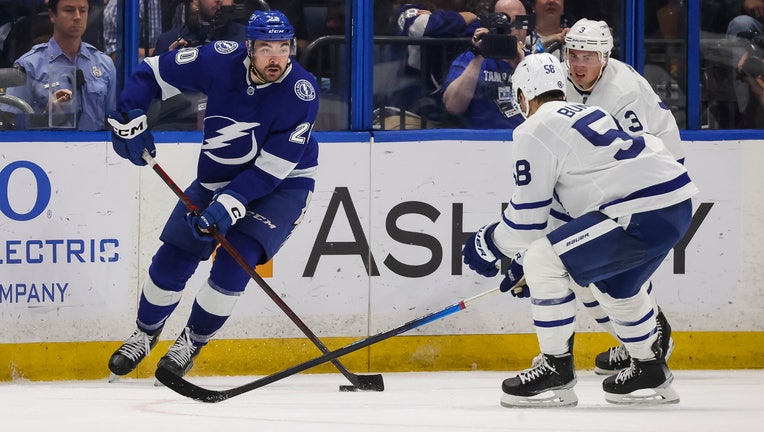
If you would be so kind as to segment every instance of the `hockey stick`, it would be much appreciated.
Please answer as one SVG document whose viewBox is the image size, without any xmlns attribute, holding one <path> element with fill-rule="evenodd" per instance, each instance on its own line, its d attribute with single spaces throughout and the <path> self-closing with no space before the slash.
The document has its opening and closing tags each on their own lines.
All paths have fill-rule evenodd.
<svg viewBox="0 0 764 432">
<path fill-rule="evenodd" d="M 219 243 L 263 290 L 278 306 L 300 329 L 323 354 L 331 352 L 296 314 L 262 278 L 221 233 L 214 229 L 209 231 Z M 336 360 L 332 360 L 332 364 L 359 390 L 380 391 L 385 390 L 382 374 L 360 375 L 350 372 L 343 364 Z M 161 167 L 145 148 L 142 154 L 143 160 L 154 170 L 191 212 L 198 214 L 199 209 Z M 354 390 L 354 388 L 341 386 L 340 390 Z"/>
<path fill-rule="evenodd" d="M 466 299 L 440 310 L 410 321 L 400 326 L 352 343 L 341 348 L 324 354 L 305 362 L 237 387 L 225 390 L 213 390 L 200 387 L 164 369 L 157 369 L 155 376 L 165 386 L 182 395 L 201 402 L 214 403 L 223 401 L 244 393 L 251 391 L 319 365 L 358 350 L 434 321 L 464 309 L 473 302 L 487 295 L 499 292 L 498 287 Z"/>
</svg>

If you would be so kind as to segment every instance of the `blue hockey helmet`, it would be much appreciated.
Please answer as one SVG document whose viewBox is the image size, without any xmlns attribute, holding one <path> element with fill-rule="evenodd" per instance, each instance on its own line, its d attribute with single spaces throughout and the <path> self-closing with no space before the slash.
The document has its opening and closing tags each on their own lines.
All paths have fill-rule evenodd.
<svg viewBox="0 0 764 432">
<path fill-rule="evenodd" d="M 246 36 L 247 40 L 288 40 L 293 39 L 295 34 L 294 29 L 286 17 L 282 12 L 275 10 L 271 10 L 265 11 L 257 10 L 252 13 L 249 19 L 246 30 Z"/>
</svg>

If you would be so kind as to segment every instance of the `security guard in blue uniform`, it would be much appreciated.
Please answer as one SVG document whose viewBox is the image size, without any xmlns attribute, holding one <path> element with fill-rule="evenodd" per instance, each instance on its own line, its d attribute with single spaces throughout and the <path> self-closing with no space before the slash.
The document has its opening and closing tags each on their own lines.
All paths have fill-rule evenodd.
<svg viewBox="0 0 764 432">
<path fill-rule="evenodd" d="M 111 59 L 91 45 L 81 41 L 86 28 L 88 9 L 88 0 L 49 0 L 50 18 L 53 25 L 53 37 L 46 43 L 36 45 L 15 62 L 15 66 L 24 70 L 28 78 L 25 86 L 9 88 L 6 93 L 24 99 L 34 110 L 36 114 L 48 114 L 50 119 L 49 126 L 75 128 L 82 130 L 105 130 L 105 120 L 108 112 L 116 108 L 116 75 L 115 68 Z"/>
</svg>

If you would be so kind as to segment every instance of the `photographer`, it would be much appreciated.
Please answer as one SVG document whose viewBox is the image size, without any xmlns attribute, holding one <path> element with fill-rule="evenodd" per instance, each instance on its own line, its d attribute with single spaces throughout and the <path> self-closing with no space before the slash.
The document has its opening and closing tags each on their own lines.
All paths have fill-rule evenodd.
<svg viewBox="0 0 764 432">
<path fill-rule="evenodd" d="M 233 0 L 191 0 L 184 25 L 161 34 L 157 41 L 154 54 L 158 55 L 171 50 L 183 48 L 200 46 L 212 41 L 225 40 L 243 42 L 245 38 L 245 26 L 237 21 L 238 15 L 246 16 L 243 5 L 235 4 Z"/>
<path fill-rule="evenodd" d="M 443 101 L 448 112 L 453 115 L 461 116 L 467 128 L 514 128 L 523 121 L 522 115 L 516 110 L 511 85 L 511 78 L 516 66 L 524 56 L 524 41 L 527 33 L 532 25 L 524 5 L 520 0 L 499 0 L 494 7 L 495 13 L 481 20 L 482 27 L 475 31 L 472 38 L 472 47 L 454 60 L 443 86 Z"/>
</svg>

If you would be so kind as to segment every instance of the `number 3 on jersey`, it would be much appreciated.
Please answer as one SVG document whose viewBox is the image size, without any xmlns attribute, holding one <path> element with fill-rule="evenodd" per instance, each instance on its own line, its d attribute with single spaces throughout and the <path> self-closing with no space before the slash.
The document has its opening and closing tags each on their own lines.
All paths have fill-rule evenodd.
<svg viewBox="0 0 764 432">
<path fill-rule="evenodd" d="M 618 139 L 625 141 L 631 141 L 632 145 L 625 149 L 620 149 L 615 153 L 614 158 L 620 160 L 635 158 L 646 146 L 643 137 L 632 137 L 621 129 L 617 122 L 616 123 L 619 129 L 609 129 L 603 133 L 598 132 L 591 128 L 592 124 L 606 116 L 604 112 L 600 110 L 596 110 L 584 116 L 573 124 L 573 128 L 575 129 L 594 146 L 608 146 Z"/>
</svg>

